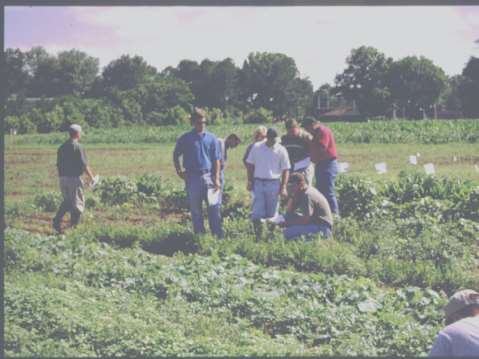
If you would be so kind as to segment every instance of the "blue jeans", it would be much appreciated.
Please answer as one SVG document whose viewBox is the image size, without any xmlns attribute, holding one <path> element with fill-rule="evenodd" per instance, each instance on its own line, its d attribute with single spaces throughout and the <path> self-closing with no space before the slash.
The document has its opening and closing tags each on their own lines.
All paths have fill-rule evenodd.
<svg viewBox="0 0 479 359">
<path fill-rule="evenodd" d="M 335 193 L 335 188 L 334 184 L 338 171 L 338 166 L 336 160 L 324 160 L 326 161 L 321 161 L 315 165 L 316 188 L 324 195 L 328 202 L 332 213 L 339 214 L 339 209 Z"/>
<path fill-rule="evenodd" d="M 254 184 L 253 188 L 254 198 L 252 211 L 251 218 L 253 221 L 258 220 L 262 218 L 267 218 L 274 217 L 278 210 L 279 204 L 280 180 L 268 180 L 254 179 Z"/>
<path fill-rule="evenodd" d="M 192 218 L 194 233 L 206 233 L 203 218 L 203 201 L 207 201 L 207 194 L 208 188 L 214 187 L 213 181 L 211 177 L 211 173 L 199 174 L 195 174 L 187 173 L 186 176 L 185 184 L 190 207 L 190 211 Z M 218 204 L 211 206 L 207 203 L 207 209 L 209 225 L 212 233 L 219 238 L 224 238 L 224 234 L 222 226 L 222 221 L 220 209 L 221 209 L 221 196 Z"/>
<path fill-rule="evenodd" d="M 319 224 L 295 225 L 286 227 L 283 231 L 283 234 L 286 240 L 292 239 L 298 237 L 302 235 L 313 234 L 318 233 L 327 238 L 331 237 L 332 234 L 330 225 L 326 223 Z M 286 220 L 291 219 L 299 216 L 295 213 L 288 213 L 284 216 Z"/>
</svg>

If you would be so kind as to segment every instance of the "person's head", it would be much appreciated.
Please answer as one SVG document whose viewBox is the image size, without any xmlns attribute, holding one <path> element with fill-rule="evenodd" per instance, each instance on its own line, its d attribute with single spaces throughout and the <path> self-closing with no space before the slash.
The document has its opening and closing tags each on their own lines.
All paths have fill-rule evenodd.
<svg viewBox="0 0 479 359">
<path fill-rule="evenodd" d="M 466 289 L 458 292 L 449 298 L 449 302 L 444 308 L 446 319 L 446 324 L 448 325 L 453 323 L 464 318 L 479 315 L 479 293 L 475 291 Z"/>
<path fill-rule="evenodd" d="M 191 114 L 191 121 L 197 132 L 201 133 L 205 130 L 207 121 L 206 116 L 206 112 L 205 110 L 201 108 L 195 107 L 192 113 Z"/>
<path fill-rule="evenodd" d="M 228 135 L 225 140 L 225 146 L 229 148 L 234 148 L 238 146 L 241 142 L 239 136 L 233 133 L 229 135 Z"/>
<path fill-rule="evenodd" d="M 314 117 L 308 116 L 304 118 L 302 122 L 303 127 L 309 132 L 312 133 L 315 126 L 315 125 L 320 122 L 316 120 L 313 118 Z"/>
<path fill-rule="evenodd" d="M 71 139 L 76 139 L 76 140 L 80 139 L 81 135 L 81 130 L 82 132 L 81 126 L 76 124 L 71 124 L 68 130 Z"/>
<path fill-rule="evenodd" d="M 304 191 L 307 189 L 307 185 L 306 180 L 303 174 L 299 173 L 292 173 L 289 178 L 288 185 L 288 191 L 292 196 L 296 195 L 296 193 L 300 191 Z"/>
<path fill-rule="evenodd" d="M 266 127 L 261 125 L 255 130 L 254 135 L 254 141 L 256 142 L 263 141 L 266 137 L 267 129 Z"/>
<path fill-rule="evenodd" d="M 289 119 L 285 121 L 285 125 L 288 135 L 291 136 L 296 137 L 300 135 L 300 127 L 298 121 L 295 119 Z"/>
<path fill-rule="evenodd" d="M 277 130 L 273 128 L 268 128 L 266 135 L 266 144 L 271 147 L 272 146 L 277 142 L 279 136 Z"/>
</svg>

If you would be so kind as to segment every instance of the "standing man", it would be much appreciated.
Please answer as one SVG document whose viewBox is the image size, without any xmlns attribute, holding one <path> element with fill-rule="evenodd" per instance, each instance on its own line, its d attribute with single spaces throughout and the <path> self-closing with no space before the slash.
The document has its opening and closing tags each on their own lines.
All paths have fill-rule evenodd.
<svg viewBox="0 0 479 359">
<path fill-rule="evenodd" d="M 239 136 L 233 133 L 229 135 L 224 139 L 218 138 L 218 140 L 220 145 L 221 153 L 221 173 L 220 178 L 221 176 L 222 191 L 224 187 L 224 169 L 226 165 L 228 153 L 228 150 L 237 147 L 241 142 Z"/>
<path fill-rule="evenodd" d="M 189 201 L 193 225 L 194 233 L 205 233 L 202 205 L 203 201 L 207 201 L 207 208 L 209 224 L 212 233 L 218 238 L 223 238 L 224 236 L 220 211 L 221 201 L 221 181 L 220 177 L 221 159 L 221 151 L 219 143 L 215 135 L 206 131 L 206 112 L 200 108 L 196 108 L 191 115 L 192 124 L 194 128 L 190 131 L 184 134 L 177 140 L 173 155 L 174 164 L 179 177 L 185 180 L 186 189 Z M 217 192 L 218 198 L 214 203 L 208 203 L 208 191 L 212 191 Z M 181 167 L 179 159 L 182 155 L 183 159 L 183 165 L 184 171 Z"/>
<path fill-rule="evenodd" d="M 278 211 L 280 195 L 286 197 L 287 193 L 286 187 L 288 182 L 290 163 L 287 151 L 285 147 L 278 143 L 278 133 L 274 128 L 268 128 L 266 136 L 266 141 L 257 143 L 252 148 L 246 160 L 247 166 L 248 182 L 247 187 L 248 191 L 253 191 L 254 195 L 253 205 L 251 217 L 253 222 L 256 238 L 259 239 L 262 234 L 262 226 L 261 219 L 274 217 Z"/>
<path fill-rule="evenodd" d="M 445 357 L 449 358 L 456 357 L 479 357 L 479 293 L 468 289 L 457 292 L 453 295 L 444 309 L 447 325 L 437 336 L 430 352 L 429 357 Z"/>
<path fill-rule="evenodd" d="M 53 220 L 53 227 L 58 234 L 63 232 L 61 226 L 62 220 L 66 212 L 70 212 L 70 223 L 73 228 L 79 224 L 81 215 L 84 210 L 84 199 L 83 182 L 80 176 L 85 172 L 93 182 L 94 175 L 89 167 L 85 151 L 79 142 L 81 135 L 81 127 L 76 124 L 72 124 L 69 128 L 69 134 L 70 138 L 63 144 L 59 148 L 57 152 L 57 167 L 58 171 L 60 188 L 63 196 L 63 200 Z"/>
<path fill-rule="evenodd" d="M 339 209 L 336 197 L 334 183 L 338 172 L 337 155 L 335 140 L 332 132 L 328 127 L 324 126 L 319 122 L 310 117 L 304 118 L 303 126 L 312 136 L 311 149 L 310 156 L 315 166 L 316 188 L 325 196 L 329 203 L 332 213 L 339 215 Z"/>
<path fill-rule="evenodd" d="M 312 181 L 314 173 L 314 169 L 310 157 L 310 149 L 312 138 L 311 134 L 301 129 L 296 119 L 289 119 L 284 123 L 288 133 L 281 138 L 281 144 L 287 149 L 291 164 L 291 173 L 303 173 L 308 184 L 312 184 Z"/>
<path fill-rule="evenodd" d="M 288 186 L 288 191 L 291 197 L 288 202 L 287 212 L 284 217 L 286 220 L 279 225 L 285 228 L 283 232 L 285 239 L 291 239 L 303 235 L 316 233 L 320 233 L 326 238 L 330 237 L 332 233 L 333 219 L 329 204 L 325 197 L 315 188 L 308 184 L 303 174 L 298 173 L 291 174 Z"/>
</svg>

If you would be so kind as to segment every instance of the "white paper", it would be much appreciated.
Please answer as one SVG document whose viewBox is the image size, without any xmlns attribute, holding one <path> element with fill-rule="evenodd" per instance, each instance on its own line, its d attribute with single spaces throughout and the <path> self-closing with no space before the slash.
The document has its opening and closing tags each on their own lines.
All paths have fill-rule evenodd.
<svg viewBox="0 0 479 359">
<path fill-rule="evenodd" d="M 216 205 L 219 203 L 220 199 L 220 195 L 221 191 L 214 188 L 209 188 L 208 191 L 207 196 L 208 204 L 211 206 Z"/>
<path fill-rule="evenodd" d="M 266 218 L 265 222 L 266 221 L 271 223 L 278 224 L 283 223 L 285 220 L 284 216 L 280 214 L 276 214 L 274 217 Z"/>
<path fill-rule="evenodd" d="M 409 158 L 409 163 L 415 165 L 417 165 L 417 156 L 413 155 L 410 155 Z"/>
<path fill-rule="evenodd" d="M 424 167 L 426 174 L 433 174 L 435 173 L 435 169 L 433 163 L 428 163 L 424 165 Z"/>
<path fill-rule="evenodd" d="M 90 188 L 93 188 L 99 183 L 100 179 L 99 175 L 97 175 L 93 177 L 92 181 L 90 186 L 92 187 Z"/>
<path fill-rule="evenodd" d="M 377 163 L 375 164 L 375 168 L 378 173 L 378 174 L 382 174 L 387 172 L 387 167 L 386 163 L 382 162 L 383 163 Z"/>
<path fill-rule="evenodd" d="M 457 162 L 457 158 L 455 155 L 453 158 L 454 163 L 455 162 Z"/>
<path fill-rule="evenodd" d="M 344 173 L 348 171 L 349 167 L 349 163 L 347 162 L 339 162 L 338 165 L 339 168 L 338 169 L 340 173 Z"/>
</svg>

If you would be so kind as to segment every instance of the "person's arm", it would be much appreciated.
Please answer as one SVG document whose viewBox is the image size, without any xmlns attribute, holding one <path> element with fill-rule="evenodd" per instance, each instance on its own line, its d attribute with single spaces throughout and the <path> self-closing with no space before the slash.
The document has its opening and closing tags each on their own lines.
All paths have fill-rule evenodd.
<svg viewBox="0 0 479 359">
<path fill-rule="evenodd" d="M 328 148 L 330 141 L 331 137 L 330 134 L 324 131 L 322 131 L 319 127 L 316 132 L 316 140 L 318 143 L 322 150 L 326 150 Z"/>
<path fill-rule="evenodd" d="M 246 168 L 247 166 L 247 159 L 251 150 L 252 147 L 254 143 L 253 143 L 251 144 L 247 147 L 247 148 L 243 157 L 243 163 Z"/>
<path fill-rule="evenodd" d="M 287 197 L 287 186 L 289 178 L 289 169 L 284 169 L 282 173 L 281 180 L 280 195 L 284 196 L 282 197 Z"/>
<path fill-rule="evenodd" d="M 215 174 L 214 172 L 215 180 L 215 188 L 216 190 L 220 190 L 221 188 L 220 174 L 221 164 L 221 160 L 216 160 L 215 163 Z"/>
<path fill-rule="evenodd" d="M 251 146 L 250 150 L 246 159 L 247 177 L 247 188 L 248 192 L 253 190 L 254 182 L 255 162 L 255 153 L 256 153 L 254 145 L 251 145 Z"/>
<path fill-rule="evenodd" d="M 179 159 L 181 155 L 182 157 L 183 152 L 183 148 L 181 138 L 176 142 L 175 148 L 173 154 L 173 160 L 175 168 L 177 174 L 180 178 L 185 179 L 185 172 L 182 170 Z"/>
<path fill-rule="evenodd" d="M 94 174 L 88 164 L 88 160 L 86 154 L 86 153 L 83 147 L 80 147 L 79 151 L 80 153 L 80 159 L 81 165 L 83 168 L 83 172 L 85 172 L 88 176 L 90 179 L 90 181 L 93 181 Z"/>
<path fill-rule="evenodd" d="M 247 172 L 247 190 L 249 191 L 253 191 L 254 177 L 255 166 L 252 164 L 247 162 L 246 164 Z"/>
</svg>

